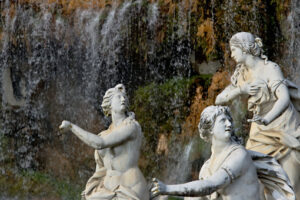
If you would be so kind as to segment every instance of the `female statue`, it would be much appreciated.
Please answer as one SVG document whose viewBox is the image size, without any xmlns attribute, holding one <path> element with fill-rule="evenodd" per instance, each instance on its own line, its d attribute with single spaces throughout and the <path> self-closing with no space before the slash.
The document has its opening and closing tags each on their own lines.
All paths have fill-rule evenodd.
<svg viewBox="0 0 300 200">
<path fill-rule="evenodd" d="M 299 113 L 300 109 L 299 105 L 300 91 L 298 87 L 284 78 L 280 69 L 276 63 L 269 61 L 262 51 L 262 42 L 260 38 L 255 38 L 251 33 L 243 32 L 234 34 L 230 40 L 231 57 L 237 62 L 237 67 L 231 79 L 231 84 L 217 96 L 215 104 L 220 105 L 225 105 L 238 96 L 245 95 L 248 99 L 248 110 L 253 112 L 253 119 L 249 120 L 252 124 L 250 130 L 249 138 L 245 148 L 266 154 L 275 157 L 279 162 L 287 173 L 295 190 L 296 196 L 300 197 L 300 117 Z"/>
<path fill-rule="evenodd" d="M 232 120 L 228 107 L 218 106 L 209 106 L 202 112 L 198 128 L 199 128 L 200 137 L 206 141 L 211 141 L 211 158 L 205 162 L 200 171 L 199 176 L 199 180 L 177 185 L 167 185 L 156 179 L 153 180 L 153 186 L 151 190 L 151 196 L 154 197 L 161 194 L 181 196 L 192 197 L 196 197 L 205 196 L 209 199 L 216 199 L 219 195 L 224 200 L 264 200 L 267 195 L 271 196 L 277 199 L 295 200 L 295 196 L 291 186 L 285 173 L 275 159 L 269 156 L 255 152 L 248 151 L 241 145 L 238 137 L 234 134 Z M 268 191 L 268 193 L 263 194 L 259 182 L 263 183 Z"/>
<path fill-rule="evenodd" d="M 96 170 L 92 177 L 88 181 L 85 189 L 82 194 L 83 199 L 92 200 L 114 200 L 116 199 L 149 200 L 149 193 L 145 179 L 138 166 L 139 153 L 143 137 L 139 123 L 134 118 L 134 114 L 127 111 L 128 107 L 128 100 L 126 94 L 124 85 L 119 84 L 116 86 L 106 91 L 103 99 L 102 106 L 105 115 L 112 117 L 112 123 L 108 129 L 97 135 L 90 133 L 67 121 L 63 121 L 59 129 L 67 130 L 71 130 L 78 138 L 91 147 L 95 149 Z"/>
</svg>

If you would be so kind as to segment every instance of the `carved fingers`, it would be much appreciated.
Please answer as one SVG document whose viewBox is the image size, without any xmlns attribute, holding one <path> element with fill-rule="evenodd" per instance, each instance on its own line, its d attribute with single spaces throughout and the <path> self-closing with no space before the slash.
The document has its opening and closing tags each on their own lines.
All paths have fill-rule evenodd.
<svg viewBox="0 0 300 200">
<path fill-rule="evenodd" d="M 269 122 L 267 120 L 262 117 L 258 115 L 254 115 L 252 119 L 248 119 L 247 122 L 254 122 L 261 125 L 267 125 Z"/>
<path fill-rule="evenodd" d="M 166 185 L 162 182 L 156 178 L 153 178 L 152 181 L 151 187 L 150 191 L 151 189 L 151 194 L 150 199 L 153 199 L 161 194 L 163 194 L 166 190 Z"/>
<path fill-rule="evenodd" d="M 59 126 L 59 130 L 63 132 L 67 131 L 71 129 L 71 123 L 68 121 L 65 120 L 61 122 L 63 123 Z"/>
<path fill-rule="evenodd" d="M 252 96 L 258 93 L 260 89 L 260 87 L 256 85 L 250 84 L 249 93 L 248 94 Z"/>
<path fill-rule="evenodd" d="M 258 85 L 254 84 L 243 84 L 245 85 L 241 86 L 241 91 L 243 94 L 247 94 L 252 96 L 258 93 L 260 89 L 260 87 Z"/>
</svg>

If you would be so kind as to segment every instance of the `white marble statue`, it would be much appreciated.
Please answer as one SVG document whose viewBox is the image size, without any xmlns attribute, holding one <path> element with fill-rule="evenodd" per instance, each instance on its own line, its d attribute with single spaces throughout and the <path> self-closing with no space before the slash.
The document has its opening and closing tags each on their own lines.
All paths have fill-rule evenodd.
<svg viewBox="0 0 300 200">
<path fill-rule="evenodd" d="M 230 115 L 228 107 L 218 106 L 210 106 L 205 108 L 201 115 L 199 126 L 200 137 L 206 141 L 211 141 L 211 158 L 205 162 L 200 171 L 198 180 L 187 183 L 174 185 L 166 185 L 160 181 L 154 178 L 150 196 L 153 198 L 159 195 L 168 195 L 192 197 L 205 197 L 205 199 L 216 199 L 220 197 L 224 200 L 262 200 L 266 197 L 270 197 L 280 200 L 286 199 L 291 200 L 295 199 L 294 193 L 287 177 L 284 171 L 274 158 L 263 154 L 246 150 L 240 143 L 240 139 L 234 134 L 233 129 L 232 119 Z M 264 193 L 260 183 L 262 183 L 266 190 Z"/>
<path fill-rule="evenodd" d="M 119 199 L 126 200 L 149 200 L 149 193 L 145 179 L 138 166 L 139 155 L 143 136 L 141 130 L 139 123 L 134 119 L 134 114 L 127 111 L 128 107 L 128 100 L 126 94 L 124 85 L 119 84 L 116 86 L 106 91 L 102 104 L 104 114 L 112 117 L 112 123 L 108 129 L 97 135 L 90 133 L 67 121 L 63 121 L 60 127 L 63 130 L 71 130 L 78 138 L 91 147 L 95 149 L 96 170 L 92 177 L 88 181 L 85 189 L 82 194 L 83 199 L 90 200 L 115 200 Z"/>
<path fill-rule="evenodd" d="M 238 96 L 245 96 L 248 100 L 248 110 L 253 112 L 253 119 L 248 120 L 252 122 L 248 141 L 245 148 L 259 152 L 275 157 L 282 166 L 288 175 L 297 196 L 300 200 L 300 117 L 299 113 L 300 109 L 300 91 L 298 87 L 283 77 L 280 67 L 276 63 L 269 61 L 262 51 L 262 42 L 260 38 L 254 37 L 251 33 L 243 32 L 235 34 L 230 40 L 231 57 L 236 61 L 237 65 L 236 69 L 231 79 L 231 84 L 217 96 L 215 104 L 220 105 L 224 105 L 229 103 Z"/>
</svg>

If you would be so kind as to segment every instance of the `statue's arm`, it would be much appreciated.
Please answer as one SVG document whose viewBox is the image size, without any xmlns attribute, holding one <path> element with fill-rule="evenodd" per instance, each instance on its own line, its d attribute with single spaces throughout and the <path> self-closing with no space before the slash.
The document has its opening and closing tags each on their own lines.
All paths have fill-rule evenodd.
<svg viewBox="0 0 300 200">
<path fill-rule="evenodd" d="M 129 139 L 133 138 L 137 128 L 140 128 L 138 124 L 132 121 L 111 130 L 112 131 L 108 134 L 103 136 L 99 136 L 84 130 L 78 126 L 74 124 L 67 121 L 63 121 L 60 127 L 60 129 L 69 130 L 73 132 L 77 137 L 85 143 L 93 148 L 98 149 L 102 149 L 113 146 L 116 146 Z"/>
<path fill-rule="evenodd" d="M 273 107 L 265 116 L 264 119 L 265 119 L 265 123 L 266 125 L 270 123 L 282 114 L 283 111 L 288 107 L 290 100 L 289 93 L 287 88 L 286 85 L 282 84 L 276 89 L 275 93 L 277 97 L 278 98 Z"/>
<path fill-rule="evenodd" d="M 255 95 L 259 90 L 259 86 L 254 83 L 244 83 L 243 85 L 236 87 L 231 84 L 224 89 L 217 97 L 215 103 L 217 105 L 224 105 L 236 98 L 237 96 L 244 95 Z"/>
<path fill-rule="evenodd" d="M 68 121 L 63 121 L 59 128 L 66 131 L 69 130 L 73 132 L 78 138 L 88 145 L 93 148 L 98 149 L 99 145 L 100 147 L 103 142 L 103 139 L 100 137 L 94 134 L 87 131 L 86 131 L 78 126 Z"/>
<path fill-rule="evenodd" d="M 282 114 L 282 113 L 288 106 L 290 102 L 290 98 L 288 89 L 286 85 L 285 84 L 281 84 L 276 88 L 275 93 L 277 99 L 274 105 L 270 111 L 264 116 L 264 122 L 266 125 L 270 123 Z M 280 80 L 284 80 L 284 78 L 280 69 L 279 69 L 271 71 L 272 76 L 270 80 L 270 82 L 274 82 Z"/>
<path fill-rule="evenodd" d="M 228 103 L 230 101 L 234 99 L 238 96 L 242 94 L 241 89 L 240 87 L 235 87 L 231 84 L 225 88 L 216 98 L 215 103 L 217 105 L 224 105 Z"/>
<path fill-rule="evenodd" d="M 212 175 L 207 178 L 208 179 L 194 181 L 183 184 L 171 185 L 166 185 L 162 182 L 156 179 L 153 180 L 153 186 L 151 190 L 151 194 L 152 198 L 153 198 L 159 195 L 164 195 L 187 196 L 193 197 L 198 196 L 204 196 L 209 195 L 218 190 L 227 186 L 231 183 L 237 178 L 241 176 L 247 170 L 250 165 L 252 161 L 251 157 L 247 153 L 247 152 L 244 148 L 240 148 L 233 151 L 218 170 Z"/>
<path fill-rule="evenodd" d="M 127 123 L 126 123 L 116 128 L 112 129 L 112 133 L 111 131 L 109 134 L 102 136 L 101 137 L 102 141 L 101 145 L 96 149 L 102 149 L 114 146 L 117 146 L 123 143 L 124 142 L 134 138 L 136 135 L 138 129 L 140 129 L 140 128 L 137 122 L 132 121 Z"/>
<path fill-rule="evenodd" d="M 212 194 L 212 193 L 221 188 L 226 186 L 230 183 L 230 179 L 228 175 L 224 169 L 220 169 L 216 172 L 206 180 L 200 180 L 189 182 L 184 184 L 170 185 L 165 185 L 161 188 L 162 182 L 158 183 L 160 188 L 157 190 L 159 190 L 159 194 L 165 195 L 186 196 L 192 197 L 199 196 L 204 196 Z M 155 196 L 155 189 L 151 191 Z"/>
</svg>

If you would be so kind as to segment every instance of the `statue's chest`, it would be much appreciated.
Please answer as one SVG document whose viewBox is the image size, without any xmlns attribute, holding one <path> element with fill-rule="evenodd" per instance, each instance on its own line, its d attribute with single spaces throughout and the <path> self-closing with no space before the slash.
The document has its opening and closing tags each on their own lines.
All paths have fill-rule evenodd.
<svg viewBox="0 0 300 200">
<path fill-rule="evenodd" d="M 116 157 L 121 154 L 124 150 L 124 147 L 116 146 L 117 147 L 113 147 L 102 149 L 103 150 L 98 150 L 99 155 L 104 159 L 112 159 Z"/>
</svg>

